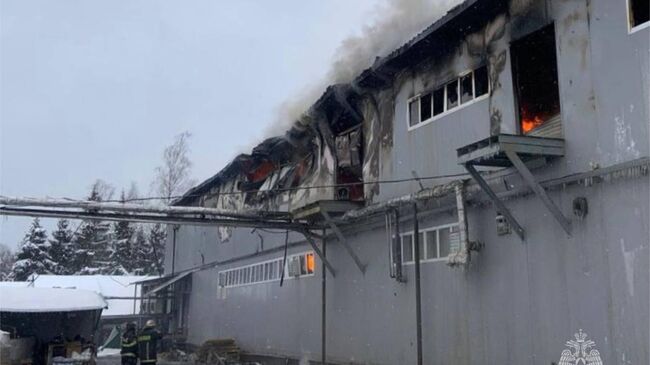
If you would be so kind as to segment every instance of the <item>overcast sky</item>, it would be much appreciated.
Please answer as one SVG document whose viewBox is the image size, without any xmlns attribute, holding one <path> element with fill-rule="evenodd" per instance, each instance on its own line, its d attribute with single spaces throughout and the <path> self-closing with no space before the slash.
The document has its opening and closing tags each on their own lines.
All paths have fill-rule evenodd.
<svg viewBox="0 0 650 365">
<path fill-rule="evenodd" d="M 340 42 L 350 35 L 359 33 L 379 0 L 173 1 L 64 0 L 50 1 L 0 0 L 0 195 L 85 198 L 92 182 L 99 178 L 113 184 L 118 190 L 135 181 L 144 195 L 148 193 L 154 167 L 159 163 L 163 149 L 180 132 L 190 130 L 194 178 L 202 180 L 219 171 L 234 155 L 261 138 L 276 114 L 279 105 L 325 74 Z M 30 219 L 0 217 L 0 242 L 15 248 L 23 235 Z"/>
</svg>

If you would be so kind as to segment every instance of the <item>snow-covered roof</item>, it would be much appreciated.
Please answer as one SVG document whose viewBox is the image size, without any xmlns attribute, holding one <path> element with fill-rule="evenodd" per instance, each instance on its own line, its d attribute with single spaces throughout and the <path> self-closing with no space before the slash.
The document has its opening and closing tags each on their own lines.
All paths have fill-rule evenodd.
<svg viewBox="0 0 650 365">
<path fill-rule="evenodd" d="M 36 288 L 74 288 L 94 291 L 105 297 L 140 297 L 140 286 L 137 287 L 132 283 L 153 277 L 147 276 L 84 275 L 35 275 L 32 279 Z M 140 305 L 140 301 L 136 300 L 134 313 L 134 303 L 133 299 L 105 299 L 108 304 L 108 309 L 102 312 L 102 316 L 121 315 L 135 314 L 139 313 Z"/>
<path fill-rule="evenodd" d="M 39 288 L 27 287 L 14 287 L 0 286 L 0 312 L 18 312 L 22 313 L 49 312 L 63 312 L 89 310 L 96 310 L 105 308 L 107 305 L 102 296 L 92 291 L 76 289 Z"/>
<path fill-rule="evenodd" d="M 16 281 L 0 281 L 0 287 L 27 287 L 29 283 L 28 282 Z"/>
</svg>

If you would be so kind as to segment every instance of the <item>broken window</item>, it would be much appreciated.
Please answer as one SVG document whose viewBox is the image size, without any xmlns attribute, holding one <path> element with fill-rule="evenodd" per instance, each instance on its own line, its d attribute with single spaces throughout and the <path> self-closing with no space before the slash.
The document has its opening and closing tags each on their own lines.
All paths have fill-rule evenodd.
<svg viewBox="0 0 650 365">
<path fill-rule="evenodd" d="M 461 103 L 465 103 L 470 101 L 474 99 L 473 85 L 473 81 L 472 72 L 460 78 L 461 98 Z"/>
<path fill-rule="evenodd" d="M 336 137 L 335 142 L 336 146 L 337 164 L 337 168 L 336 183 L 344 186 L 337 189 L 336 195 L 336 199 L 341 200 L 349 200 L 356 201 L 363 200 L 364 196 L 363 183 L 363 172 L 362 167 L 363 163 L 362 148 L 363 141 L 361 128 L 360 126 L 344 132 Z"/>
<path fill-rule="evenodd" d="M 488 83 L 488 74 L 486 66 L 482 66 L 474 71 L 474 85 L 475 97 L 477 98 L 488 93 L 489 88 Z"/>
<path fill-rule="evenodd" d="M 440 114 L 444 112 L 444 88 L 440 88 L 436 90 L 435 90 L 433 94 L 433 112 L 434 116 Z"/>
<path fill-rule="evenodd" d="M 513 71 L 521 132 L 526 134 L 550 121 L 559 120 L 560 108 L 554 26 L 551 24 L 519 40 L 512 45 Z"/>
<path fill-rule="evenodd" d="M 420 97 L 420 115 L 421 121 L 425 121 L 432 117 L 432 97 L 431 92 Z"/>
<path fill-rule="evenodd" d="M 650 21 L 650 0 L 629 0 L 629 17 L 631 29 Z"/>
<path fill-rule="evenodd" d="M 446 110 L 448 110 L 458 106 L 458 80 L 454 80 L 453 82 L 447 84 L 446 87 Z"/>
</svg>

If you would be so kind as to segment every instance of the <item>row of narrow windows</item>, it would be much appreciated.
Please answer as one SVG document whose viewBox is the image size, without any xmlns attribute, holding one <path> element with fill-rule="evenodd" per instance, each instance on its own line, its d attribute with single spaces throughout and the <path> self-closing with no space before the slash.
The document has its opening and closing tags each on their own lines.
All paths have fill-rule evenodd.
<svg viewBox="0 0 650 365">
<path fill-rule="evenodd" d="M 419 231 L 420 261 L 422 262 L 446 259 L 449 254 L 457 251 L 460 247 L 459 225 L 456 224 L 447 226 L 426 229 Z M 402 263 L 407 264 L 414 262 L 414 247 L 413 232 L 401 234 Z"/>
<path fill-rule="evenodd" d="M 479 68 L 461 76 L 432 91 L 423 93 L 409 100 L 409 126 L 413 127 L 421 123 L 426 122 L 439 115 L 453 110 L 475 99 L 487 94 L 489 90 L 487 66 L 483 66 Z"/>
<path fill-rule="evenodd" d="M 286 262 L 283 266 L 284 258 L 280 258 L 256 264 L 243 266 L 219 272 L 218 277 L 219 287 L 231 287 L 280 280 L 284 269 L 285 277 L 297 277 L 310 275 L 314 274 L 315 268 L 315 260 L 313 251 L 301 254 L 288 256 Z"/>
</svg>

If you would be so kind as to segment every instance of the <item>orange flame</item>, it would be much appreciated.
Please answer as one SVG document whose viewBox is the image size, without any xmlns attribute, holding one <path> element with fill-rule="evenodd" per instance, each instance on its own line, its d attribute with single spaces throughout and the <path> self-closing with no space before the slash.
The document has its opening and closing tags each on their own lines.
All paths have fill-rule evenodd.
<svg viewBox="0 0 650 365">
<path fill-rule="evenodd" d="M 543 124 L 546 121 L 539 115 L 530 116 L 529 113 L 526 108 L 521 108 L 521 126 L 523 133 L 527 133 Z"/>
<path fill-rule="evenodd" d="M 315 267 L 315 263 L 314 254 L 310 253 L 306 255 L 307 261 L 306 259 L 307 272 L 311 274 L 312 273 L 314 273 Z"/>
</svg>

